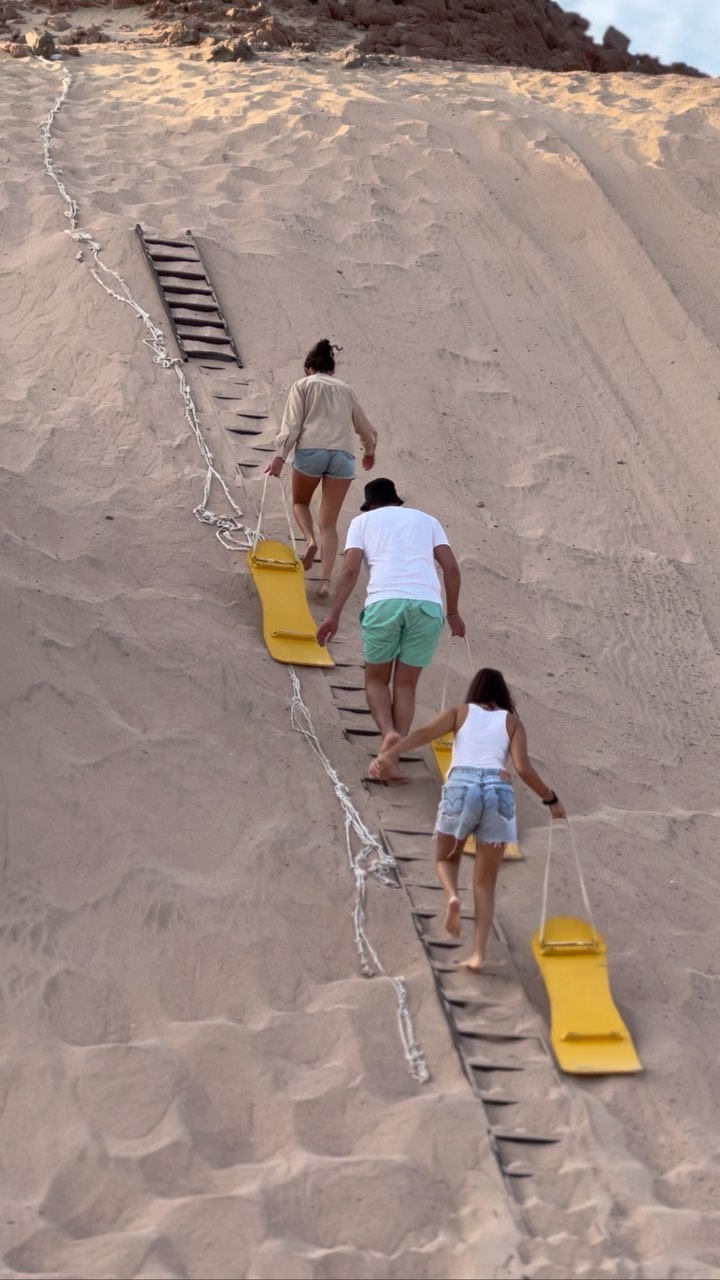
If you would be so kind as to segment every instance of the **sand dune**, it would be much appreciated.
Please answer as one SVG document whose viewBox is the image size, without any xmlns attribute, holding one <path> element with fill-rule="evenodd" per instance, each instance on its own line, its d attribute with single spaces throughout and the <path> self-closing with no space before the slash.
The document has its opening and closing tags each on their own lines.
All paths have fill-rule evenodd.
<svg viewBox="0 0 720 1280">
<path fill-rule="evenodd" d="M 718 880 L 716 871 L 718 684 L 718 233 L 720 96 L 714 82 L 515 72 L 424 63 L 346 72 L 330 61 L 274 56 L 250 66 L 210 67 L 173 52 L 87 52 L 54 127 L 53 157 L 104 257 L 161 326 L 164 317 L 131 228 L 196 232 L 245 362 L 242 372 L 188 371 L 207 440 L 250 525 L 256 520 L 265 452 L 307 346 L 326 333 L 341 343 L 344 371 L 382 433 L 379 470 L 444 521 L 464 569 L 464 609 L 475 661 L 503 667 L 515 689 L 538 762 L 573 812 L 598 921 L 608 941 L 613 988 L 646 1065 L 645 1075 L 579 1084 L 558 1077 L 542 1042 L 547 1010 L 528 944 L 538 919 L 545 835 L 543 812 L 521 797 L 523 862 L 503 869 L 493 979 L 452 978 L 457 994 L 485 996 L 485 1018 L 530 1044 L 508 1042 L 503 1071 L 486 1071 L 487 1111 L 464 1081 L 403 891 L 369 884 L 369 930 L 387 974 L 403 974 L 431 1082 L 415 1083 L 402 1056 L 392 984 L 359 974 L 341 810 L 319 762 L 289 724 L 289 677 L 266 656 L 246 564 L 193 519 L 205 472 L 171 372 L 153 363 L 141 321 L 101 290 L 66 234 L 61 198 L 43 170 L 39 126 L 62 88 L 60 67 L 7 65 L 2 88 L 9 160 L 0 192 L 3 428 L 1 602 L 3 625 L 2 1167 L 4 1276 L 163 1277 L 720 1276 L 717 1108 Z M 301 674 L 303 694 L 322 742 L 369 828 L 431 824 L 438 783 L 429 757 L 401 793 L 360 787 L 370 743 L 342 733 L 361 724 L 357 632 L 350 609 L 335 654 L 350 667 Z M 546 1149 L 494 1152 L 489 1136 L 510 1083 L 516 1121 L 560 1138 Z M 438 706 L 447 652 L 453 697 L 468 678 L 465 648 L 451 643 L 423 686 L 421 714 Z M 237 437 L 229 395 L 269 416 L 260 437 Z M 572 875 L 560 852 L 555 905 L 574 906 Z M 271 491 L 265 527 L 284 537 L 282 505 Z"/>
</svg>

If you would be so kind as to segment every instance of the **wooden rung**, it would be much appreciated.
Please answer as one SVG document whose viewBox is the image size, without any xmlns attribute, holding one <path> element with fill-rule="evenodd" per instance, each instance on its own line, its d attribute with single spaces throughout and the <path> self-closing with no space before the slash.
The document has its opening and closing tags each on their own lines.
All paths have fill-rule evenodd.
<svg viewBox="0 0 720 1280">
<path fill-rule="evenodd" d="M 200 266 L 197 255 L 190 257 L 182 257 L 178 254 L 151 252 L 151 257 L 154 262 L 183 262 L 191 265 Z M 185 250 L 188 251 L 188 246 L 185 246 Z"/>
<path fill-rule="evenodd" d="M 205 350 L 201 350 L 186 348 L 187 357 L 199 358 L 206 357 L 218 361 L 236 363 L 236 356 L 230 353 L 220 352 L 209 352 Z"/>
<path fill-rule="evenodd" d="M 219 329 L 223 330 L 225 325 L 220 321 L 207 318 L 197 318 L 182 316 L 175 316 L 176 322 L 178 326 L 204 327 Z"/>
<path fill-rule="evenodd" d="M 213 347 L 220 346 L 231 346 L 230 338 L 224 337 L 222 338 L 213 336 L 194 333 L 183 333 L 181 326 L 186 322 L 183 320 L 178 320 L 178 331 L 182 337 L 187 337 L 192 339 L 197 342 L 204 342 Z M 214 352 L 206 352 L 207 355 L 214 355 Z"/>
</svg>

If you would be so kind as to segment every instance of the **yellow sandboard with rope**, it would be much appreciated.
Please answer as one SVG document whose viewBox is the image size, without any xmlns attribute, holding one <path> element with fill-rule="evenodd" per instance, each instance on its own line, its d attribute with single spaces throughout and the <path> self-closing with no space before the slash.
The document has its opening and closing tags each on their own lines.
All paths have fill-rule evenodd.
<svg viewBox="0 0 720 1280">
<path fill-rule="evenodd" d="M 327 648 L 318 644 L 316 638 L 317 626 L 307 603 L 304 567 L 294 549 L 283 542 L 272 540 L 260 540 L 247 554 L 247 562 L 261 602 L 263 615 L 263 636 L 269 652 L 275 661 L 290 665 L 330 668 L 335 665 Z"/>
<path fill-rule="evenodd" d="M 560 916 L 546 919 L 552 845 L 553 820 L 550 825 L 540 927 L 532 938 L 532 949 L 545 984 L 550 1005 L 552 1047 L 560 1069 L 566 1073 L 587 1075 L 636 1073 L 643 1069 L 631 1036 L 614 1002 L 609 983 L 606 942 L 595 926 L 573 834 L 568 818 L 567 824 L 584 904 L 588 919 Z"/>
<path fill-rule="evenodd" d="M 619 1074 L 639 1072 L 643 1069 L 630 1034 L 614 1002 L 609 985 L 606 943 L 587 921 L 572 917 L 554 917 L 546 922 L 543 936 L 537 931 L 532 940 L 532 949 L 545 984 L 550 1005 L 552 1047 L 560 1069 L 568 1074 Z"/>
<path fill-rule="evenodd" d="M 447 778 L 451 763 L 454 735 L 450 734 L 445 737 L 433 741 L 431 747 L 444 785 Z M 523 854 L 518 843 L 507 843 L 502 860 L 523 860 Z M 470 835 L 466 840 L 462 851 L 467 855 L 475 856 L 476 844 L 474 836 Z"/>
</svg>

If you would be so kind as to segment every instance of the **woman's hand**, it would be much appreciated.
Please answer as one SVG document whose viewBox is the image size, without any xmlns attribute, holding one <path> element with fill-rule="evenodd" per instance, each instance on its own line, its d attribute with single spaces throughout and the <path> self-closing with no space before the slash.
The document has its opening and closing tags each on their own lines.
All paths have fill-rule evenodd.
<svg viewBox="0 0 720 1280">
<path fill-rule="evenodd" d="M 265 470 L 265 474 L 278 478 L 280 477 L 284 464 L 284 459 L 279 455 L 274 457 L 268 466 Z"/>
<path fill-rule="evenodd" d="M 567 819 L 567 814 L 565 809 L 561 802 L 557 799 L 552 805 L 547 805 L 552 819 L 564 820 Z"/>
<path fill-rule="evenodd" d="M 338 629 L 339 624 L 339 620 L 330 615 L 318 628 L 316 634 L 316 641 L 321 647 L 334 637 Z"/>
<path fill-rule="evenodd" d="M 362 459 L 362 466 L 365 471 L 369 471 L 372 470 L 375 464 L 375 453 L 371 454 L 365 454 Z"/>
</svg>

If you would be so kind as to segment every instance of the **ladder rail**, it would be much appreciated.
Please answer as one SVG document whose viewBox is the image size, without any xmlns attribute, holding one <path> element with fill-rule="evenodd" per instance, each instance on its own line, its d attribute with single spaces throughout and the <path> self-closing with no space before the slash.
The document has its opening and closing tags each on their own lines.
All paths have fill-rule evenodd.
<svg viewBox="0 0 720 1280">
<path fill-rule="evenodd" d="M 138 223 L 134 228 L 147 264 L 154 279 L 161 301 L 170 324 L 175 342 L 183 361 L 187 362 L 189 358 L 177 329 L 168 301 L 148 247 L 145 241 L 141 225 Z"/>
</svg>

